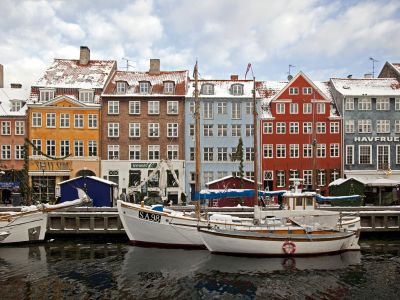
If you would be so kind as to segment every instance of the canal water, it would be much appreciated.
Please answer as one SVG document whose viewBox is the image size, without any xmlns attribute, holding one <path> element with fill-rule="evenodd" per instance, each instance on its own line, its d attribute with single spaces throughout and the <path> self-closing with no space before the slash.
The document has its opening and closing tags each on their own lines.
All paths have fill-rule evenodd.
<svg viewBox="0 0 400 300">
<path fill-rule="evenodd" d="M 361 240 L 362 251 L 325 256 L 302 258 L 253 258 L 213 255 L 205 250 L 178 250 L 136 247 L 128 245 L 126 241 L 62 240 L 57 239 L 39 244 L 26 246 L 0 247 L 0 299 L 202 299 L 399 299 L 400 291 L 400 239 L 387 238 L 383 239 L 370 238 Z"/>
</svg>

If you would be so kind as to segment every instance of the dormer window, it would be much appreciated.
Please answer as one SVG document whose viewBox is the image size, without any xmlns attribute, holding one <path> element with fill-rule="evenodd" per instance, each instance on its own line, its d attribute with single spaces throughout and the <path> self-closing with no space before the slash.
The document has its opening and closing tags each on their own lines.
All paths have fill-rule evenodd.
<svg viewBox="0 0 400 300">
<path fill-rule="evenodd" d="M 140 90 L 140 94 L 149 94 L 150 92 L 150 82 L 146 81 L 147 82 L 140 82 L 139 85 Z"/>
<path fill-rule="evenodd" d="M 12 101 L 11 102 L 11 108 L 10 110 L 14 112 L 15 112 L 19 111 L 22 107 L 23 105 L 23 101 L 19 100 L 14 100 Z"/>
<path fill-rule="evenodd" d="M 213 95 L 214 93 L 214 86 L 211 84 L 203 84 L 201 87 L 201 94 L 206 95 Z"/>
<path fill-rule="evenodd" d="M 40 89 L 40 101 L 45 102 L 54 99 L 55 95 L 55 89 Z"/>
<path fill-rule="evenodd" d="M 93 103 L 94 101 L 94 90 L 79 90 L 79 100 L 82 102 L 89 103 Z"/>
<path fill-rule="evenodd" d="M 117 94 L 125 94 L 127 89 L 127 83 L 124 81 L 117 81 L 116 84 L 116 90 Z"/>
<path fill-rule="evenodd" d="M 241 84 L 233 84 L 231 87 L 231 91 L 232 95 L 243 95 L 243 85 Z"/>
<path fill-rule="evenodd" d="M 174 88 L 175 86 L 174 82 L 170 81 L 165 81 L 163 84 L 163 90 L 164 94 L 172 94 L 174 92 Z"/>
</svg>

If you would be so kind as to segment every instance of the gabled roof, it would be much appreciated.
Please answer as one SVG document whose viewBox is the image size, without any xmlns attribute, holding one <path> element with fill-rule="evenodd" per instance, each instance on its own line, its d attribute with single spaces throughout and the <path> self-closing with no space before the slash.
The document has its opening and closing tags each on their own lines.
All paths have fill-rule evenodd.
<svg viewBox="0 0 400 300">
<path fill-rule="evenodd" d="M 25 104 L 29 96 L 30 91 L 26 89 L 20 88 L 0 88 L 0 116 L 25 116 L 27 108 Z M 12 111 L 12 101 L 22 101 L 21 105 L 23 105 L 19 111 Z"/>
<path fill-rule="evenodd" d="M 66 95 L 60 95 L 58 96 L 57 96 L 53 99 L 46 102 L 41 102 L 33 103 L 31 102 L 27 105 L 31 106 L 40 107 L 47 107 L 49 106 L 53 107 L 57 106 L 57 104 L 63 101 L 66 101 L 73 104 L 75 108 L 76 107 L 100 107 L 100 104 L 96 103 L 84 102 L 78 101 L 74 96 Z"/>
<path fill-rule="evenodd" d="M 249 179 L 244 177 L 240 177 L 229 175 L 224 177 L 223 177 L 219 179 L 218 179 L 205 183 L 206 186 L 208 186 L 215 183 L 223 181 L 234 178 L 238 180 L 242 180 L 252 183 L 254 183 L 254 180 Z"/>
<path fill-rule="evenodd" d="M 235 80 L 237 79 L 223 80 L 203 79 L 198 81 L 199 96 L 202 98 L 251 98 L 253 97 L 252 91 L 254 85 L 253 80 Z M 201 94 L 201 87 L 205 84 L 210 84 L 214 86 L 214 93 L 211 95 Z M 236 84 L 243 85 L 243 95 L 233 95 L 231 92 L 231 87 Z M 189 97 L 193 97 L 195 88 L 194 85 L 194 80 L 191 80 L 190 83 L 187 95 Z M 256 97 L 259 98 L 259 95 L 256 94 Z"/>
<path fill-rule="evenodd" d="M 351 79 L 335 78 L 331 78 L 332 85 L 338 92 L 344 96 L 396 96 L 400 95 L 400 84 L 398 80 L 394 78 L 369 78 Z"/>
<path fill-rule="evenodd" d="M 186 94 L 188 75 L 187 69 L 182 71 L 171 71 L 149 72 L 117 71 L 103 92 L 103 96 L 152 96 L 156 95 L 169 96 L 183 96 Z M 163 94 L 164 82 L 171 81 L 175 83 L 175 91 L 171 94 Z M 149 82 L 151 86 L 151 92 L 148 94 L 140 94 L 139 87 L 139 82 Z M 126 82 L 128 85 L 126 93 L 120 94 L 116 93 L 116 83 L 121 81 Z"/>
</svg>

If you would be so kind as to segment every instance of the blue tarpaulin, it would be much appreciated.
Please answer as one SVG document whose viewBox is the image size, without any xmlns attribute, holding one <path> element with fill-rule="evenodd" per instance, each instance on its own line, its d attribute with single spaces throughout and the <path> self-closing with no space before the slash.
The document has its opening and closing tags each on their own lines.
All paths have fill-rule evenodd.
<svg viewBox="0 0 400 300">
<path fill-rule="evenodd" d="M 224 198 L 247 197 L 254 197 L 254 190 L 250 189 L 217 189 L 215 190 L 203 190 L 199 192 L 195 193 L 194 201 L 199 200 L 211 200 Z M 286 190 L 280 191 L 266 191 L 258 190 L 258 196 L 277 196 L 282 195 L 287 192 Z"/>
</svg>

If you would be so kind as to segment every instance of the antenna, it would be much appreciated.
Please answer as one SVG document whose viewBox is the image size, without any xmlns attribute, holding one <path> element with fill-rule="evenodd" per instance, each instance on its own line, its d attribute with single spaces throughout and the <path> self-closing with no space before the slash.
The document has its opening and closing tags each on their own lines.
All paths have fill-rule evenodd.
<svg viewBox="0 0 400 300">
<path fill-rule="evenodd" d="M 129 69 L 129 67 L 135 68 L 136 64 L 136 62 L 130 59 L 126 58 L 123 58 L 121 59 L 126 61 L 126 71 L 130 70 Z M 135 66 L 129 64 L 129 62 L 131 62 L 135 63 Z"/>
<path fill-rule="evenodd" d="M 294 77 L 291 75 L 291 68 L 293 68 L 296 66 L 289 64 L 288 69 L 288 77 L 287 77 L 289 81 Z"/>
<path fill-rule="evenodd" d="M 372 78 L 374 78 L 375 68 L 375 63 L 379 61 L 373 58 L 374 57 L 369 57 L 369 60 L 373 61 L 372 62 Z"/>
</svg>

